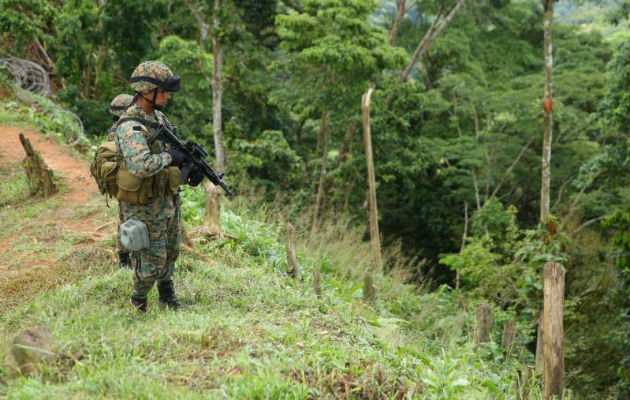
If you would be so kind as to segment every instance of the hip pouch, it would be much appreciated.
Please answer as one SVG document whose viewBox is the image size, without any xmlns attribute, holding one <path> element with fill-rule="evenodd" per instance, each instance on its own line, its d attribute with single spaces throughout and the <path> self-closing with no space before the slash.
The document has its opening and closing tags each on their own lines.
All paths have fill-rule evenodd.
<svg viewBox="0 0 630 400">
<path fill-rule="evenodd" d="M 145 249 L 150 246 L 149 235 L 147 226 L 142 221 L 134 219 L 129 219 L 120 226 L 120 239 L 123 246 L 131 251 L 137 251 Z"/>
<path fill-rule="evenodd" d="M 152 185 L 153 179 L 151 178 L 142 179 L 132 174 L 127 169 L 119 169 L 116 180 L 118 188 L 117 197 L 119 201 L 135 204 L 146 204 L 150 197 L 152 190 Z"/>
</svg>

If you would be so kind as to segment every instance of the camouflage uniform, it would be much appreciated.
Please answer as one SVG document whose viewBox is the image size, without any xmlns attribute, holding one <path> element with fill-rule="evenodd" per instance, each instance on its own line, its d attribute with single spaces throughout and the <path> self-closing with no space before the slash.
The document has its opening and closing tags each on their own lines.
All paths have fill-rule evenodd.
<svg viewBox="0 0 630 400">
<path fill-rule="evenodd" d="M 149 231 L 150 247 L 133 254 L 135 259 L 134 296 L 144 299 L 156 280 L 159 286 L 163 281 L 170 281 L 179 253 L 181 240 L 180 233 L 180 214 L 177 196 L 165 195 L 161 197 L 151 198 L 147 204 L 133 204 L 120 202 L 123 222 L 131 218 L 139 220 L 145 223 Z M 135 121 L 122 122 L 116 131 L 120 148 L 128 169 L 131 173 L 141 178 L 148 178 L 171 164 L 171 156 L 164 152 L 167 146 L 158 141 L 152 141 L 153 130 Z M 133 104 L 120 118 L 139 118 L 151 122 L 165 122 L 164 115 L 156 111 L 154 115 L 145 114 L 138 105 Z"/>
<path fill-rule="evenodd" d="M 177 195 L 169 194 L 165 191 L 161 196 L 149 198 L 146 204 L 133 204 L 122 201 L 120 205 L 123 220 L 136 219 L 145 223 L 149 231 L 150 247 L 133 253 L 135 266 L 132 303 L 142 311 L 146 308 L 146 295 L 157 280 L 160 302 L 167 300 L 166 305 L 170 306 L 177 302 L 174 296 L 172 277 L 180 250 L 181 237 L 179 200 Z M 157 110 L 147 115 L 140 106 L 134 103 L 121 116 L 121 122 L 116 131 L 116 137 L 128 171 L 137 177 L 143 179 L 151 177 L 170 165 L 173 158 L 165 151 L 169 148 L 163 143 L 154 139 L 155 133 L 152 123 L 169 124 L 164 115 Z M 173 75 L 164 64 L 152 62 L 144 62 L 137 67 L 132 76 L 132 86 L 137 93 L 144 94 L 154 90 L 157 95 L 157 85 L 144 81 L 134 81 L 134 77 L 149 77 L 153 79 L 166 79 L 161 73 L 167 70 L 169 78 Z M 126 118 L 145 120 L 146 124 L 131 120 L 122 121 Z M 177 78 L 177 88 L 172 91 L 179 90 L 179 78 Z M 175 309 L 181 305 L 175 304 Z M 167 85 L 166 90 L 171 91 Z"/>
<path fill-rule="evenodd" d="M 113 99 L 109 107 L 109 111 L 115 118 L 116 122 L 133 101 L 133 96 L 126 94 L 120 94 Z M 116 248 L 119 258 L 119 263 L 121 267 L 127 268 L 131 267 L 130 253 L 122 244 L 120 240 L 120 224 L 124 221 L 122 215 L 122 208 L 119 202 L 119 219 L 117 233 L 117 241 Z M 115 121 L 107 132 L 107 140 L 110 141 L 116 140 L 116 132 L 117 124 Z"/>
</svg>

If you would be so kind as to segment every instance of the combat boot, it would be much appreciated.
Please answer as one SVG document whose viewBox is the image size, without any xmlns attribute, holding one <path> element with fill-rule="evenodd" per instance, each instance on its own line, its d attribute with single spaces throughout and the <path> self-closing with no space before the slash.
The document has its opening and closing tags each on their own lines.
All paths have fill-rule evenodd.
<svg viewBox="0 0 630 400">
<path fill-rule="evenodd" d="M 131 296 L 131 302 L 134 307 L 140 312 L 145 313 L 147 310 L 147 298 L 138 298 L 134 296 Z"/>
<path fill-rule="evenodd" d="M 173 281 L 169 280 L 167 281 L 159 281 L 157 285 L 158 289 L 159 296 L 158 301 L 158 307 L 162 309 L 166 308 L 175 309 L 188 309 L 191 307 L 187 305 L 178 301 L 175 295 Z"/>
<path fill-rule="evenodd" d="M 131 262 L 129 253 L 124 251 L 120 251 L 118 252 L 119 260 L 119 264 L 120 268 L 131 268 Z"/>
</svg>

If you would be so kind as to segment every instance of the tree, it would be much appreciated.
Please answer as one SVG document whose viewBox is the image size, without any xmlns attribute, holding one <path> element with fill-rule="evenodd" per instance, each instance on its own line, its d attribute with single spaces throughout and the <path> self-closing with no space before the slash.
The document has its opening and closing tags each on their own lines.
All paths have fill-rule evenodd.
<svg viewBox="0 0 630 400">
<path fill-rule="evenodd" d="M 304 2 L 304 12 L 277 16 L 278 33 L 282 41 L 280 47 L 286 52 L 286 60 L 277 70 L 288 77 L 288 84 L 275 93 L 276 98 L 292 110 L 299 118 L 329 120 L 327 124 L 322 123 L 318 143 L 318 149 L 328 149 L 328 140 L 334 135 L 327 135 L 325 127 L 330 127 L 332 134 L 340 124 L 345 125 L 353 110 L 357 110 L 359 94 L 373 76 L 384 69 L 402 64 L 402 52 L 390 47 L 384 31 L 370 24 L 366 18 L 376 5 L 372 0 L 333 1 L 324 3 L 311 0 Z M 318 183 L 314 207 L 314 222 L 318 219 L 321 205 L 323 185 Z M 319 177 L 325 175 L 328 153 L 322 150 L 319 165 Z"/>
</svg>

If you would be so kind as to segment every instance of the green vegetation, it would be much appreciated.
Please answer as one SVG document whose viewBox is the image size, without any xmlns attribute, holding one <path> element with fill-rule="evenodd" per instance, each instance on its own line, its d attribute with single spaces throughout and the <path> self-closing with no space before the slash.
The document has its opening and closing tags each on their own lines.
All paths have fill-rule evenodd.
<svg viewBox="0 0 630 400">
<path fill-rule="evenodd" d="M 29 127 L 71 143 L 77 135 L 66 116 L 53 111 L 60 105 L 80 115 L 89 138 L 78 148 L 84 152 L 111 126 L 107 105 L 116 94 L 130 92 L 127 80 L 138 61 L 157 58 L 182 76 L 182 91 L 173 97 L 166 112 L 184 136 L 213 148 L 212 96 L 213 36 L 223 48 L 223 127 L 227 180 L 240 193 L 221 215 L 229 239 L 199 244 L 195 254 L 184 253 L 178 278 L 184 296 L 196 304 L 190 315 L 152 312 L 137 320 L 125 304 L 129 277 L 110 266 L 111 237 L 94 246 L 84 231 L 56 231 L 51 213 L 64 205 L 26 200 L 26 183 L 17 166 L 2 166 L 0 188 L 1 239 L 17 235 L 22 241 L 4 254 L 11 269 L 21 262 L 48 257 L 61 277 L 57 281 L 41 272 L 26 281 L 37 289 L 30 296 L 15 282 L 2 320 L 3 338 L 32 323 L 49 324 L 70 357 L 37 378 L 6 381 L 1 390 L 16 397 L 72 395 L 90 397 L 111 393 L 116 397 L 311 397 L 330 396 L 379 397 L 379 390 L 424 398 L 514 398 L 517 390 L 528 390 L 532 399 L 541 394 L 539 376 L 521 386 L 534 357 L 536 326 L 542 300 L 541 271 L 546 260 L 560 261 L 566 271 L 565 314 L 567 387 L 573 399 L 627 398 L 630 393 L 629 261 L 630 71 L 628 1 L 563 1 L 555 2 L 551 219 L 539 222 L 544 82 L 542 7 L 539 0 L 469 0 L 414 65 L 410 64 L 414 51 L 437 17 L 455 5 L 455 0 L 406 1 L 409 7 L 396 36 L 389 38 L 397 2 L 368 0 L 222 0 L 216 28 L 209 2 L 193 0 L 124 1 L 64 0 L 0 0 L 0 56 L 19 56 L 42 64 L 51 74 L 55 94 L 49 99 L 17 93 L 0 70 L 0 125 Z M 385 270 L 376 280 L 378 302 L 371 306 L 361 305 L 363 274 L 372 266 L 367 239 L 366 174 L 361 129 L 360 97 L 372 83 L 371 124 Z M 473 307 L 488 300 L 496 318 L 493 344 L 474 349 Z M 301 281 L 287 280 L 282 228 L 289 219 L 299 230 Z M 115 211 L 95 202 L 67 213 L 68 220 L 105 223 L 116 218 Z M 193 189 L 183 200 L 183 217 L 192 228 L 202 225 L 204 193 Z M 519 341 L 509 361 L 497 346 L 502 322 L 516 322 Z M 318 301 L 309 287 L 313 267 L 323 272 L 324 296 Z M 63 270 L 64 262 L 86 266 L 92 276 Z"/>
<path fill-rule="evenodd" d="M 472 399 L 511 398 L 520 390 L 537 390 L 534 384 L 519 388 L 517 382 L 531 356 L 520 351 L 507 360 L 494 341 L 476 350 L 469 332 L 474 332 L 474 321 L 460 305 L 461 297 L 446 289 L 424 294 L 415 287 L 388 276 L 381 281 L 376 305 L 363 306 L 361 286 L 346 277 L 362 274 L 347 264 L 336 264 L 334 258 L 365 250 L 366 245 L 355 242 L 342 253 L 330 254 L 324 249 L 318 249 L 319 257 L 310 256 L 313 247 L 299 251 L 301 279 L 295 282 L 284 274 L 281 224 L 260 220 L 264 212 L 254 215 L 227 210 L 222 215 L 224 230 L 233 238 L 201 244 L 194 250 L 212 258 L 212 262 L 201 261 L 195 254 L 187 253 L 180 259 L 177 281 L 182 298 L 194 304 L 192 311 L 178 313 L 159 311 L 152 296 L 149 314 L 140 317 L 127 305 L 131 276 L 127 270 L 112 271 L 111 263 L 101 257 L 93 258 L 100 250 L 87 247 L 78 252 L 72 247 L 84 239 L 79 235 L 62 234 L 47 242 L 56 245 L 60 263 L 91 269 L 81 274 L 86 277 L 37 296 L 33 301 L 2 314 L 2 340 L 7 340 L 12 333 L 33 325 L 50 326 L 60 344 L 64 358 L 31 378 L 14 379 L 0 389 L 10 398 L 62 396 L 86 396 L 92 398 L 205 398 L 212 397 L 263 398 L 358 397 L 379 398 L 382 394 L 447 399 L 457 395 Z M 323 269 L 322 299 L 315 297 L 309 279 L 313 265 Z M 51 236 L 50 226 L 42 226 L 32 233 L 34 237 Z M 199 197 L 199 190 L 187 192 L 184 200 L 191 206 Z M 32 241 L 13 251 L 40 251 Z M 320 239 L 339 232 L 320 232 Z M 75 214 L 70 220 L 82 218 Z"/>
</svg>

